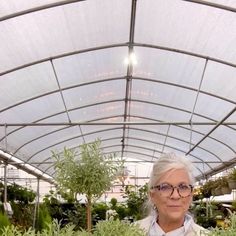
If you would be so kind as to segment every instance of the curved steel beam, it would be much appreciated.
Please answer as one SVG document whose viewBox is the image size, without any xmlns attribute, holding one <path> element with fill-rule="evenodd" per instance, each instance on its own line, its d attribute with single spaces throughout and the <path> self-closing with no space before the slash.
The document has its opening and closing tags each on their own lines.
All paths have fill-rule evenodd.
<svg viewBox="0 0 236 236">
<path fill-rule="evenodd" d="M 27 9 L 23 11 L 16 12 L 12 14 L 6 15 L 2 17 L 0 17 L 0 22 L 24 15 L 52 8 L 64 5 L 72 4 L 73 3 L 85 1 L 86 0 L 64 0 L 58 2 L 47 4 L 40 6 L 32 8 Z M 217 8 L 223 10 L 234 12 L 236 12 L 236 9 L 232 7 L 230 7 L 226 5 L 214 3 L 208 1 L 200 0 L 182 0 L 182 1 L 199 4 L 204 5 L 210 7 Z"/>
<path fill-rule="evenodd" d="M 210 7 L 217 8 L 223 10 L 230 11 L 235 13 L 236 12 L 236 8 L 230 7 L 226 5 L 214 3 L 214 2 L 207 1 L 201 0 L 181 0 L 187 2 L 194 3 L 207 6 Z"/>
<path fill-rule="evenodd" d="M 129 46 L 129 42 L 125 43 L 123 43 L 106 45 L 98 47 L 94 47 L 81 50 L 76 50 L 71 52 L 60 54 L 53 56 L 47 57 L 16 67 L 2 72 L 0 72 L 0 76 L 2 76 L 9 73 L 28 67 L 45 62 L 73 55 L 94 51 L 106 49 L 118 47 L 127 47 Z M 236 64 L 231 62 L 212 57 L 205 55 L 192 52 L 175 48 L 160 46 L 161 45 L 156 45 L 141 43 L 134 43 L 136 42 L 132 43 L 133 47 L 137 46 L 138 47 L 144 47 L 151 48 L 168 51 L 187 55 L 199 58 L 205 59 L 227 65 L 227 66 L 236 67 Z"/>
<path fill-rule="evenodd" d="M 64 0 L 62 1 L 56 2 L 32 8 L 27 9 L 22 11 L 20 11 L 7 15 L 0 17 L 0 22 L 3 21 L 4 21 L 17 17 L 32 13 L 48 9 L 60 6 L 71 4 L 73 3 L 85 1 L 86 0 Z"/>
</svg>

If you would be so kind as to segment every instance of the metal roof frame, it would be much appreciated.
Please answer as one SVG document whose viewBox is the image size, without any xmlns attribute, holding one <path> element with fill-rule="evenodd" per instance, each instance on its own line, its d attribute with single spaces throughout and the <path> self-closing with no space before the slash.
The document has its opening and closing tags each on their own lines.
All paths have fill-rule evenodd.
<svg viewBox="0 0 236 236">
<path fill-rule="evenodd" d="M 91 42 L 91 47 L 77 48 L 60 53 L 56 53 L 20 64 L 16 64 L 10 68 L 0 69 L 0 80 L 7 80 L 7 76 L 23 70 L 27 70 L 48 63 L 56 84 L 53 90 L 45 88 L 45 92 L 37 93 L 24 99 L 20 99 L 16 102 L 6 101 L 7 106 L 0 106 L 0 119 L 5 121 L 0 123 L 3 129 L 0 133 L 0 150 L 18 158 L 24 163 L 16 163 L 2 154 L 0 158 L 5 162 L 12 164 L 38 177 L 51 181 L 51 179 L 42 177 L 45 173 L 53 178 L 53 171 L 49 171 L 54 166 L 50 156 L 50 151 L 55 147 L 63 148 L 63 144 L 81 137 L 82 142 L 90 142 L 89 135 L 99 135 L 108 131 L 122 131 L 109 138 L 101 137 L 103 141 L 116 140 L 118 144 L 105 145 L 103 149 L 120 147 L 119 156 L 126 157 L 130 154 L 146 157 L 140 161 L 153 162 L 164 151 L 177 151 L 190 157 L 196 165 L 196 177 L 200 179 L 226 169 L 235 165 L 236 158 L 234 145 L 214 135 L 216 130 L 223 129 L 235 136 L 236 124 L 233 117 L 236 110 L 236 100 L 232 93 L 230 98 L 226 95 L 211 92 L 202 88 L 209 64 L 213 62 L 236 71 L 236 65 L 234 60 L 227 60 L 222 58 L 177 47 L 163 45 L 159 43 L 141 42 L 136 41 L 136 16 L 141 13 L 136 9 L 140 3 L 149 8 L 146 0 L 132 0 L 127 3 L 130 7 L 129 35 L 126 35 L 129 41 L 115 42 L 94 46 Z M 127 49 L 127 56 L 140 49 L 153 50 L 153 55 L 160 51 L 172 53 L 173 58 L 177 53 L 192 58 L 202 59 L 203 66 L 201 73 L 200 83 L 196 87 L 181 83 L 177 80 L 174 82 L 150 76 L 140 76 L 139 72 L 133 64 L 127 64 L 126 72 L 119 76 L 108 76 L 112 72 L 107 71 L 107 76 L 66 85 L 62 80 L 58 65 L 56 65 L 57 60 L 64 60 L 71 57 L 106 50 L 121 49 Z M 136 82 L 160 85 L 194 92 L 195 101 L 190 111 L 179 103 L 179 107 L 163 102 L 144 97 L 135 98 L 133 86 Z M 68 93 L 74 89 L 86 89 L 90 86 L 99 88 L 101 84 L 113 83 L 114 82 L 125 82 L 124 96 L 119 98 L 108 98 L 104 100 L 97 100 L 91 103 L 79 104 L 72 107 L 68 102 Z M 27 117 L 10 121 L 6 120 L 5 115 L 21 106 L 35 102 L 41 99 L 45 100 L 52 95 L 57 95 L 62 105 L 60 111 L 49 112 L 37 119 L 32 119 L 29 123 Z M 33 14 L 43 12 L 49 9 L 53 10 L 62 7 L 72 5 L 79 10 L 79 6 L 88 2 L 90 4 L 91 0 L 83 1 L 56 1 L 48 0 L 46 4 L 36 2 L 34 7 L 14 10 L 11 14 L 0 15 L 0 28 L 2 23 L 9 23 L 13 19 L 28 17 L 33 20 Z M 222 113 L 220 120 L 196 110 L 200 95 L 205 95 L 223 102 L 232 108 L 226 113 Z M 155 119 L 145 113 L 138 115 L 133 111 L 134 103 L 143 106 L 152 106 L 154 110 L 163 107 L 173 114 L 176 112 L 189 114 L 189 120 L 169 120 Z M 99 117 L 92 116 L 88 119 L 80 121 L 71 118 L 72 113 L 90 109 L 98 109 L 102 106 L 109 107 L 113 104 L 122 104 L 123 114 L 105 114 Z M 196 4 L 211 9 L 216 9 L 226 13 L 234 14 L 234 23 L 235 21 L 236 6 L 231 6 L 221 3 L 196 0 L 176 0 L 175 2 L 185 2 L 192 5 Z M 80 134 L 53 141 L 48 145 L 46 140 L 44 145 L 36 149 L 34 143 L 48 139 L 57 133 L 64 131 L 77 126 Z M 48 131 L 41 134 L 36 133 L 31 139 L 23 141 L 17 140 L 17 134 L 24 132 L 27 137 L 27 126 L 33 134 L 33 127 L 51 127 Z M 160 135 L 164 137 L 164 141 L 148 139 L 144 137 L 134 137 L 129 133 L 136 130 L 148 134 Z M 228 150 L 229 157 L 222 156 L 221 151 L 217 154 L 213 147 L 202 145 L 206 141 L 216 142 L 222 150 Z M 169 134 L 170 127 L 177 127 L 189 133 L 189 140 L 185 136 Z M 166 126 L 166 131 L 149 131 L 148 126 Z M 129 144 L 133 141 L 148 142 L 153 148 Z M 183 145 L 188 143 L 189 149 L 172 145 L 171 140 L 180 141 Z M 50 122 L 50 120 L 65 114 L 67 121 L 61 120 Z M 106 3 L 112 8 L 114 3 L 123 7 L 122 3 L 115 0 Z M 26 163 L 41 171 L 42 175 L 27 168 Z M 103 127 L 92 131 L 86 131 L 86 127 Z M 80 143 L 76 144 L 72 142 L 70 147 L 79 148 Z M 207 130 L 199 131 L 197 127 L 208 127 Z M 204 162 L 209 169 L 203 170 L 201 166 Z M 193 141 L 192 135 L 201 136 Z M 168 0 L 165 7 L 170 7 Z M 1 39 L 3 46 L 7 43 Z M 210 155 L 205 158 L 200 155 Z M 1 54 L 2 59 L 7 55 Z M 157 145 L 163 147 L 158 150 Z M 149 2 L 150 6 L 155 2 Z M 42 160 L 41 154 L 45 157 Z M 68 7 L 68 11 L 73 9 Z M 134 150 L 138 148 L 140 152 Z M 217 160 L 212 160 L 213 156 Z M 236 86 L 236 82 L 232 87 Z M 187 8 L 187 5 L 182 5 Z"/>
</svg>

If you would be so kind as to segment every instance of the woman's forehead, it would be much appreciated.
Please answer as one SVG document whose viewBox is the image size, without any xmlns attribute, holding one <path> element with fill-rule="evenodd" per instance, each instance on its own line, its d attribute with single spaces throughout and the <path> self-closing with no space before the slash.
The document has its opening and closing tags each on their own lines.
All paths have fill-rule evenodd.
<svg viewBox="0 0 236 236">
<path fill-rule="evenodd" d="M 188 172 L 184 169 L 172 169 L 166 172 L 161 175 L 159 181 L 157 182 L 164 182 L 162 181 L 171 182 L 188 182 L 190 181 Z"/>
</svg>

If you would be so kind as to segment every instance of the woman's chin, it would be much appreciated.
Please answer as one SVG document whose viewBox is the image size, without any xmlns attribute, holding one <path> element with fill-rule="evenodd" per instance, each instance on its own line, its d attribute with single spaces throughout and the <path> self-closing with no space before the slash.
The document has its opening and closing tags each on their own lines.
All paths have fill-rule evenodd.
<svg viewBox="0 0 236 236">
<path fill-rule="evenodd" d="M 173 212 L 169 212 L 168 217 L 170 220 L 171 221 L 182 221 L 184 218 L 184 216 L 182 212 L 176 211 L 171 211 Z"/>
</svg>

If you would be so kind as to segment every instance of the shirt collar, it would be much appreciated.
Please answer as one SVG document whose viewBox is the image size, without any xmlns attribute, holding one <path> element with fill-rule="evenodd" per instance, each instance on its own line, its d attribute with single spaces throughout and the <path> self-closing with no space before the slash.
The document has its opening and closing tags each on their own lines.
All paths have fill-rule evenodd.
<svg viewBox="0 0 236 236">
<path fill-rule="evenodd" d="M 149 232 L 149 236 L 171 236 L 182 235 L 186 233 L 189 229 L 193 220 L 191 216 L 187 214 L 186 215 L 185 217 L 183 226 L 175 230 L 171 231 L 167 233 L 164 232 L 161 228 L 156 222 L 156 220 L 158 216 L 159 215 L 155 212 L 153 215 L 152 221 L 151 222 L 151 226 Z"/>
</svg>

